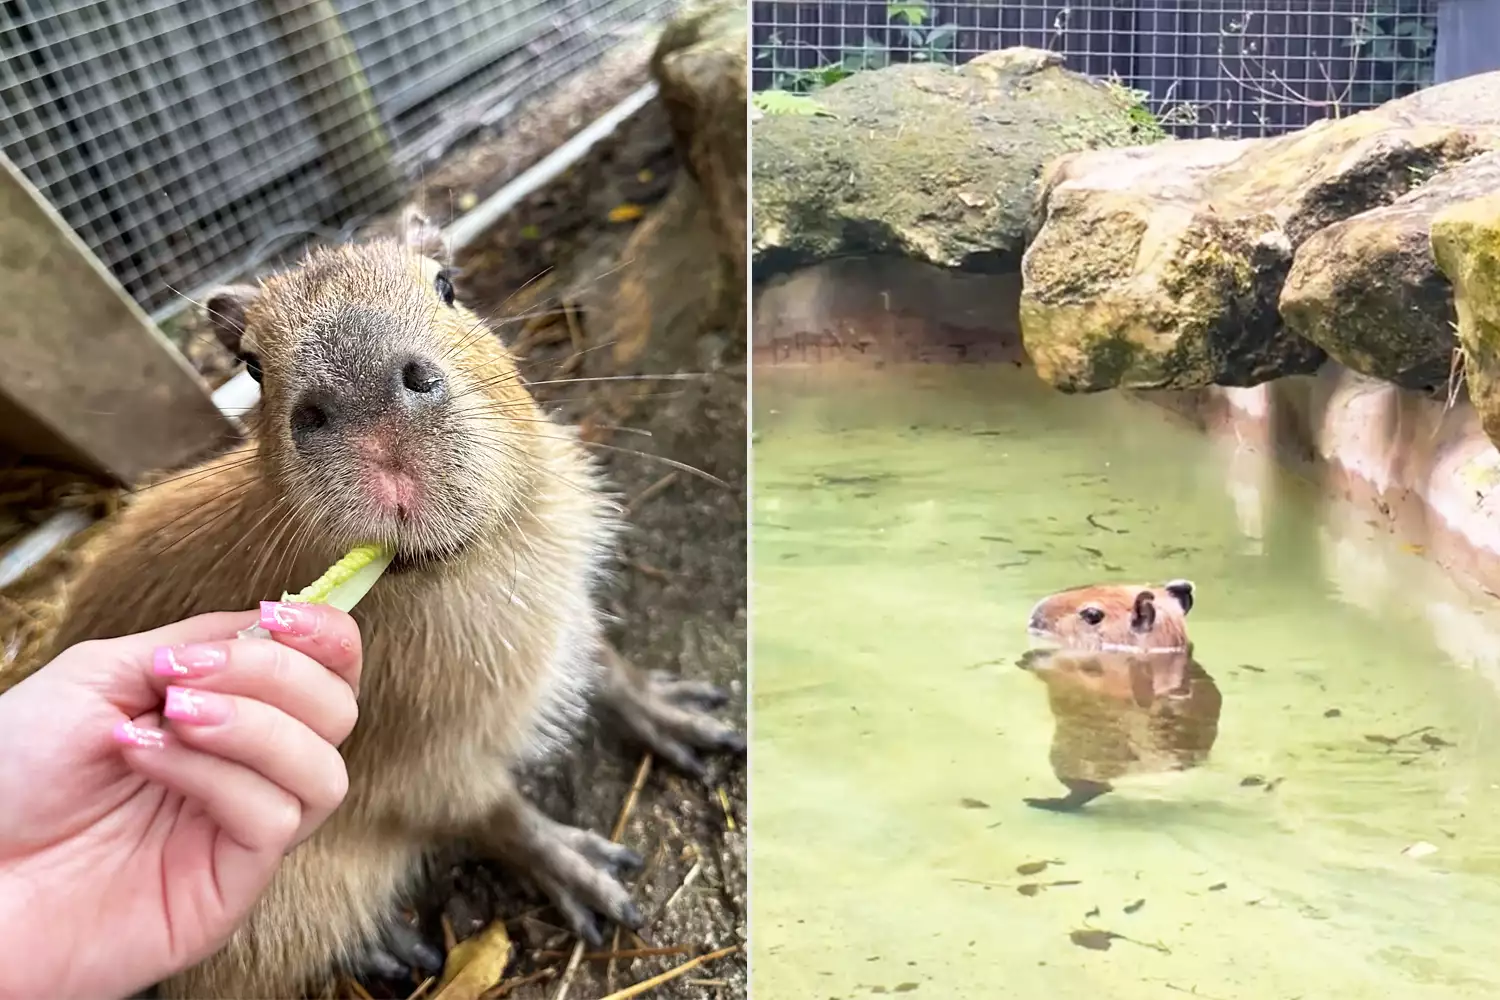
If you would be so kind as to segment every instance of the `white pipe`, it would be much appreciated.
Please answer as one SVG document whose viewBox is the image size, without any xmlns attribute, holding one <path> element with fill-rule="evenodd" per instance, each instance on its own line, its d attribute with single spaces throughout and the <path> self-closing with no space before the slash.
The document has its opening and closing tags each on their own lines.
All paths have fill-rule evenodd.
<svg viewBox="0 0 1500 1000">
<path fill-rule="evenodd" d="M 443 237 L 451 252 L 463 248 L 492 226 L 518 203 L 558 176 L 585 155 L 595 144 L 608 136 L 626 120 L 646 105 L 657 94 L 657 84 L 649 82 L 632 93 L 566 142 L 443 230 Z"/>
<path fill-rule="evenodd" d="M 68 508 L 56 512 L 40 525 L 21 537 L 4 552 L 0 554 L 0 588 L 10 585 L 41 561 L 65 541 L 92 523 L 92 516 L 83 508 Z"/>
</svg>

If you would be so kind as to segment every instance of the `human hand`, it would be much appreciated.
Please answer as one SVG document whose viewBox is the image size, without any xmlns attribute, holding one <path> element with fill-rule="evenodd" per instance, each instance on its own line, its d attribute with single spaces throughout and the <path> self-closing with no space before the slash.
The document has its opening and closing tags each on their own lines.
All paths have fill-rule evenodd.
<svg viewBox="0 0 1500 1000">
<path fill-rule="evenodd" d="M 361 656 L 359 631 L 350 616 L 327 606 L 264 604 L 261 612 L 208 614 L 145 633 L 75 645 L 0 697 L 0 978 L 0 997 L 98 998 L 126 996 L 207 957 L 221 946 L 263 892 L 284 855 L 328 818 L 347 791 L 347 776 L 337 747 L 354 728 Z M 234 638 L 240 630 L 258 623 L 274 633 L 273 638 Z"/>
</svg>

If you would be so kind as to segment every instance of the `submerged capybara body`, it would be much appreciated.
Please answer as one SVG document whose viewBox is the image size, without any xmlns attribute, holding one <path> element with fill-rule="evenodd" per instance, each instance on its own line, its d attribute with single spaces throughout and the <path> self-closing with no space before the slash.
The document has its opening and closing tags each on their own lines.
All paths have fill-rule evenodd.
<svg viewBox="0 0 1500 1000">
<path fill-rule="evenodd" d="M 1052 647 L 1029 652 L 1021 664 L 1047 685 L 1049 706 L 1055 725 L 1049 757 L 1055 774 L 1068 790 L 1067 797 L 1026 800 L 1031 806 L 1069 812 L 1112 790 L 1112 782 L 1128 775 L 1184 770 L 1205 762 L 1217 737 L 1223 697 L 1213 680 L 1194 658 L 1184 623 L 1195 594 L 1191 582 L 1175 581 L 1159 588 L 1131 585 L 1098 585 L 1076 588 L 1045 598 L 1034 607 L 1028 622 L 1028 633 Z"/>
<path fill-rule="evenodd" d="M 507 352 L 480 319 L 455 302 L 450 273 L 425 252 L 432 234 L 417 226 L 418 244 L 394 242 L 318 250 L 297 268 L 253 286 L 225 288 L 206 301 L 219 334 L 263 384 L 249 445 L 147 489 L 93 542 L 82 574 L 68 589 L 65 621 L 37 662 L 78 641 L 149 629 L 202 612 L 248 607 L 303 587 L 358 542 L 381 541 L 397 550 L 393 566 L 355 610 L 365 646 L 359 722 L 343 748 L 350 780 L 346 800 L 324 827 L 291 854 L 266 895 L 221 953 L 161 986 L 164 997 L 294 997 L 314 978 L 389 946 L 389 920 L 427 851 L 460 838 L 514 865 L 548 893 L 573 929 L 597 942 L 596 913 L 633 927 L 641 919 L 615 875 L 635 860 L 624 847 L 545 817 L 522 796 L 513 777 L 516 766 L 562 747 L 596 692 L 640 735 L 708 749 L 744 747 L 740 736 L 699 709 L 714 700 L 704 685 L 645 676 L 605 644 L 594 596 L 619 526 L 618 510 L 572 429 L 552 420 L 535 403 Z"/>
</svg>

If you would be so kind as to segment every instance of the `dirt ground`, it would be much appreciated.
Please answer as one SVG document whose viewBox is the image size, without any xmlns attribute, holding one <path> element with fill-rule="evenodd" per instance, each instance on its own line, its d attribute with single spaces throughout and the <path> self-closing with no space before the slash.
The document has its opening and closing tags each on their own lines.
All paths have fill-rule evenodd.
<svg viewBox="0 0 1500 1000">
<path fill-rule="evenodd" d="M 679 170 L 665 113 L 653 102 L 547 188 L 529 197 L 460 258 L 459 295 L 490 321 L 523 360 L 538 396 L 583 428 L 628 507 L 630 526 L 605 605 L 619 621 L 612 636 L 623 654 L 642 666 L 715 680 L 733 693 L 724 718 L 744 728 L 746 686 L 746 496 L 745 330 L 701 329 L 695 343 L 652 355 L 691 359 L 675 369 L 687 378 L 615 377 L 607 289 L 632 231 L 665 196 Z M 503 867 L 460 859 L 439 865 L 415 915 L 432 942 L 468 938 L 495 917 L 504 919 L 516 951 L 502 981 L 487 998 L 598 1000 L 706 954 L 746 942 L 746 779 L 742 759 L 713 759 L 706 783 L 687 777 L 654 760 L 637 795 L 630 793 L 643 765 L 641 748 L 623 743 L 605 726 L 583 733 L 576 754 L 526 778 L 544 809 L 557 818 L 608 833 L 628 813 L 621 840 L 647 859 L 643 872 L 629 881 L 648 924 L 639 933 L 610 934 L 602 952 L 575 957 L 575 945 L 543 898 Z M 39 519 L 60 496 L 103 507 L 113 501 L 111 492 L 62 473 L 0 463 L 0 544 Z M 505 136 L 461 151 L 425 174 L 427 201 L 456 205 L 496 189 L 496 163 L 514 164 Z M 659 998 L 745 998 L 747 957 L 739 950 L 702 964 L 643 995 Z M 172 332 L 212 385 L 230 375 L 234 365 L 192 319 L 186 319 Z M 47 581 L 33 578 L 0 599 L 0 653 L 7 633 L 26 624 L 30 599 L 47 596 Z M 424 984 L 344 981 L 329 987 L 340 996 L 405 997 Z M 626 74 L 616 100 L 641 82 Z"/>
</svg>

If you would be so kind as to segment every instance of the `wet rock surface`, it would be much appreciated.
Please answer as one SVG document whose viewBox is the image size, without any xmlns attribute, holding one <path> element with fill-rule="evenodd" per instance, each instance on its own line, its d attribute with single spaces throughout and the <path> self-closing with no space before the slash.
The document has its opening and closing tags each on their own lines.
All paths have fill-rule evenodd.
<svg viewBox="0 0 1500 1000">
<path fill-rule="evenodd" d="M 1288 329 L 1323 348 L 1336 360 L 1355 371 L 1410 389 L 1439 394 L 1447 392 L 1455 369 L 1455 313 L 1452 287 L 1438 266 L 1431 248 L 1430 232 L 1433 219 L 1446 208 L 1500 189 L 1500 153 L 1489 153 L 1440 173 L 1390 204 L 1366 211 L 1316 232 L 1299 247 L 1280 299 L 1280 311 Z"/>
<path fill-rule="evenodd" d="M 1423 343 L 1385 350 L 1357 342 L 1383 334 L 1378 321 L 1358 314 L 1352 302 L 1335 335 L 1312 315 L 1316 276 L 1323 262 L 1309 253 L 1291 298 L 1293 322 L 1281 313 L 1282 294 L 1302 248 L 1327 228 L 1392 204 L 1449 170 L 1500 146 L 1500 74 L 1491 73 L 1445 84 L 1344 119 L 1326 121 L 1293 134 L 1265 140 L 1198 140 L 1068 154 L 1048 166 L 1037 203 L 1037 233 L 1024 258 L 1021 316 L 1024 341 L 1041 377 L 1064 391 L 1244 386 L 1314 370 L 1326 359 L 1324 341 L 1341 355 L 1425 387 L 1446 344 L 1434 325 L 1406 338 Z M 1361 281 L 1393 285 L 1371 300 L 1376 313 L 1401 297 L 1403 281 L 1422 293 L 1420 274 L 1375 274 L 1389 264 L 1376 253 L 1326 278 L 1329 300 Z M 1337 234 L 1312 247 L 1331 255 Z M 1424 203 L 1415 196 L 1412 219 Z"/>
<path fill-rule="evenodd" d="M 758 273 L 773 274 L 837 255 L 891 253 L 942 266 L 991 271 L 1014 270 L 1024 244 L 1034 181 L 1046 161 L 1068 151 L 1143 142 L 1140 116 L 1122 90 L 1064 69 L 1056 55 L 1031 49 L 1009 49 L 980 56 L 959 69 L 927 64 L 900 65 L 857 73 L 816 93 L 818 115 L 764 114 L 754 124 L 752 248 Z"/>
<path fill-rule="evenodd" d="M 1500 445 L 1500 194 L 1493 194 L 1444 209 L 1431 223 L 1431 244 L 1437 263 L 1453 285 L 1457 319 L 1457 336 L 1464 355 L 1464 378 L 1471 401 L 1490 440 Z"/>
</svg>

